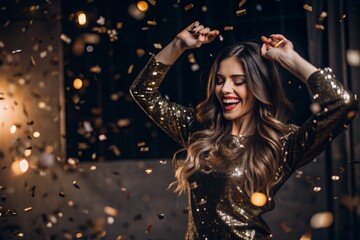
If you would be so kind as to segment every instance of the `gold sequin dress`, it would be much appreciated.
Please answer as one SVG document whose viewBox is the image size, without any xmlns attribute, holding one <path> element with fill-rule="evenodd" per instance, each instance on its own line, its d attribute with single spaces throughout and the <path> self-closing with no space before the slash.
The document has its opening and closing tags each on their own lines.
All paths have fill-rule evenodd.
<svg viewBox="0 0 360 240">
<path fill-rule="evenodd" d="M 188 193 L 189 205 L 188 226 L 185 239 L 189 240 L 202 239 L 212 240 L 233 239 L 257 240 L 262 239 L 271 239 L 271 232 L 261 216 L 265 212 L 271 211 L 274 207 L 274 201 L 270 198 L 264 206 L 258 207 L 251 204 L 249 197 L 244 191 L 244 165 L 239 156 L 246 148 L 248 137 L 232 136 L 229 140 L 222 142 L 218 151 L 212 151 L 202 160 L 200 169 L 189 178 L 189 188 Z M 357 98 L 340 84 L 328 67 L 312 74 L 308 80 L 308 86 L 315 102 L 319 104 L 321 110 L 314 115 L 300 127 L 293 125 L 288 125 L 288 131 L 281 137 L 283 145 L 283 159 L 276 175 L 282 174 L 283 178 L 272 190 L 273 195 L 291 174 L 298 168 L 309 162 L 321 152 L 331 140 L 341 132 L 356 112 L 357 106 Z M 176 141 L 186 147 L 194 120 L 195 110 L 189 107 L 185 107 L 171 102 L 158 92 L 161 83 L 171 66 L 158 62 L 152 57 L 130 87 L 130 92 L 134 99 L 153 121 Z"/>
</svg>

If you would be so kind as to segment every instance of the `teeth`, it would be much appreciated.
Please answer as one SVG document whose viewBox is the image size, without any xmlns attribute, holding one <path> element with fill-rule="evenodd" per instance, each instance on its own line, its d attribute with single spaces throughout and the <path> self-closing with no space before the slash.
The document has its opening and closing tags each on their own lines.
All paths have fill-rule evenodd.
<svg viewBox="0 0 360 240">
<path fill-rule="evenodd" d="M 231 99 L 227 99 L 225 100 L 224 98 L 223 103 L 230 104 L 234 104 L 240 102 L 239 100 Z"/>
</svg>

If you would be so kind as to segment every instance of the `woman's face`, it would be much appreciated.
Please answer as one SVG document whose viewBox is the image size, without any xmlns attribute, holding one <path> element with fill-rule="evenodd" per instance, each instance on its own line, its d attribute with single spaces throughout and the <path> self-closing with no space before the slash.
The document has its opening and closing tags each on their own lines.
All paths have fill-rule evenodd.
<svg viewBox="0 0 360 240">
<path fill-rule="evenodd" d="M 236 120 L 241 118 L 247 115 L 247 116 L 251 117 L 251 114 L 247 114 L 252 111 L 254 104 L 255 100 L 254 96 L 248 87 L 246 80 L 245 71 L 242 63 L 235 57 L 231 57 L 223 60 L 220 64 L 216 75 L 215 84 L 215 94 L 222 107 L 223 113 L 224 118 L 231 121 Z"/>
</svg>

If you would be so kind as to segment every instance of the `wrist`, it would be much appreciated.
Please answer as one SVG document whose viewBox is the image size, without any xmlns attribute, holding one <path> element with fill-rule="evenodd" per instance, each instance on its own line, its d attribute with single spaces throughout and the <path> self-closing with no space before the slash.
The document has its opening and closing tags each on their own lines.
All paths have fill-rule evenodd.
<svg viewBox="0 0 360 240">
<path fill-rule="evenodd" d="M 172 49 L 177 52 L 179 53 L 183 53 L 187 49 L 184 43 L 180 37 L 178 36 L 177 36 L 173 39 L 172 44 Z"/>
</svg>

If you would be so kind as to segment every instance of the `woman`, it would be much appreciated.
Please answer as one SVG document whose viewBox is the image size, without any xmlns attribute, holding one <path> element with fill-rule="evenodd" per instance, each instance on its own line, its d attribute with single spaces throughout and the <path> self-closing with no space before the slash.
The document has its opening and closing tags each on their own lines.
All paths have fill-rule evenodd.
<svg viewBox="0 0 360 240">
<path fill-rule="evenodd" d="M 273 198 L 280 187 L 295 170 L 309 162 L 324 149 L 333 138 L 338 135 L 355 115 L 357 104 L 356 98 L 339 83 L 328 68 L 319 70 L 295 52 L 292 43 L 280 34 L 260 37 L 263 43 L 261 47 L 254 43 L 236 44 L 225 49 L 216 59 L 210 72 L 206 100 L 198 105 L 196 109 L 188 108 L 170 102 L 159 93 L 158 89 L 167 72 L 175 61 L 186 49 L 197 48 L 214 40 L 220 32 L 205 27 L 198 22 L 194 22 L 178 34 L 174 40 L 151 59 L 131 86 L 130 91 L 134 99 L 153 121 L 178 142 L 183 145 L 187 153 L 185 159 L 176 161 L 176 191 L 180 193 L 188 191 L 190 213 L 185 239 L 270 239 L 272 234 L 260 215 L 274 208 Z M 277 63 L 306 83 L 319 107 L 319 111 L 300 127 L 284 124 L 288 104 L 273 61 Z M 261 192 L 267 196 L 267 202 L 262 206 L 252 204 L 250 199 L 254 192 Z"/>
</svg>

